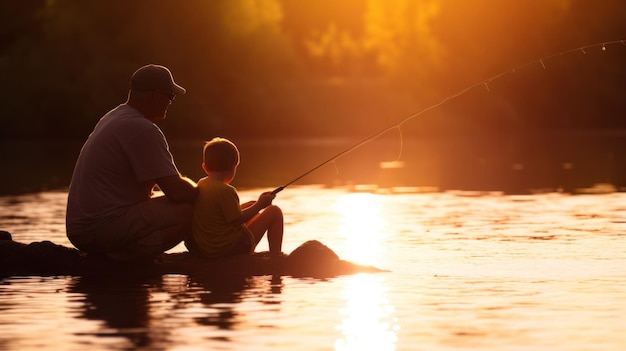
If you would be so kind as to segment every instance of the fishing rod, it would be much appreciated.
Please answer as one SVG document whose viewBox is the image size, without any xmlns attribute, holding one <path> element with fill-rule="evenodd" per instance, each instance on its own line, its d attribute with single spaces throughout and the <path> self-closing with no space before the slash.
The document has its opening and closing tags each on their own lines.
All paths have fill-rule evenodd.
<svg viewBox="0 0 626 351">
<path fill-rule="evenodd" d="M 270 192 L 275 195 L 294 183 L 312 173 L 323 166 L 336 160 L 393 129 L 400 127 L 405 123 L 458 97 L 479 86 L 484 86 L 487 91 L 489 91 L 489 83 L 509 74 L 513 73 L 528 66 L 539 63 L 542 68 L 546 69 L 545 61 L 555 57 L 564 55 L 579 51 L 586 55 L 588 49 L 600 47 L 602 51 L 606 51 L 608 45 L 619 44 L 626 46 L 626 39 L 597 43 L 563 51 L 555 54 L 536 59 L 502 72 L 487 79 L 482 80 L 467 87 L 443 99 L 438 102 L 408 116 L 397 120 L 383 128 L 371 134 L 349 147 L 326 160 L 281 186 Z"/>
</svg>

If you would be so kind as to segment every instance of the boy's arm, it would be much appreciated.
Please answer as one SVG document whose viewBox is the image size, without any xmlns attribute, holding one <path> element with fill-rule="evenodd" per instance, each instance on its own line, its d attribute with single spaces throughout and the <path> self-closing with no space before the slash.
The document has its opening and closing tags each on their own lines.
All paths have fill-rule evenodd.
<svg viewBox="0 0 626 351">
<path fill-rule="evenodd" d="M 247 202 L 240 205 L 242 206 L 240 206 L 242 210 L 244 210 L 248 208 L 256 203 L 256 201 L 249 201 Z"/>
<path fill-rule="evenodd" d="M 263 208 L 264 207 L 257 206 L 258 202 L 255 203 L 255 204 L 246 208 L 242 210 L 242 215 L 237 219 L 233 222 L 237 225 L 245 224 L 249 221 L 260 212 Z"/>
<path fill-rule="evenodd" d="M 238 225 L 244 224 L 251 220 L 255 216 L 263 209 L 270 205 L 275 197 L 275 195 L 269 192 L 267 192 L 260 195 L 258 200 L 255 202 L 248 202 L 242 205 L 242 215 L 237 219 L 232 222 Z M 248 206 L 244 208 L 245 205 L 250 205 Z"/>
</svg>

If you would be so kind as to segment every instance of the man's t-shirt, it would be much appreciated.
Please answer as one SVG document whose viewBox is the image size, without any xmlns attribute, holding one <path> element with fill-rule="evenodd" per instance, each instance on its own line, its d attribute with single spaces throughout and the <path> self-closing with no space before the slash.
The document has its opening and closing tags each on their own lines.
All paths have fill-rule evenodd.
<svg viewBox="0 0 626 351">
<path fill-rule="evenodd" d="M 222 182 L 204 177 L 198 183 L 198 195 L 195 201 L 192 224 L 192 233 L 194 242 L 201 255 L 207 257 L 220 257 L 231 251 L 243 237 L 253 242 L 252 233 L 244 225 L 232 223 L 242 214 L 238 195 L 235 188 Z"/>
<path fill-rule="evenodd" d="M 162 131 L 134 108 L 126 104 L 122 104 L 109 112 L 101 118 L 83 146 L 76 163 L 69 190 L 66 223 L 68 235 L 77 234 L 92 227 L 101 221 L 108 221 L 124 213 L 125 208 L 148 199 L 157 178 L 179 174 Z"/>
</svg>

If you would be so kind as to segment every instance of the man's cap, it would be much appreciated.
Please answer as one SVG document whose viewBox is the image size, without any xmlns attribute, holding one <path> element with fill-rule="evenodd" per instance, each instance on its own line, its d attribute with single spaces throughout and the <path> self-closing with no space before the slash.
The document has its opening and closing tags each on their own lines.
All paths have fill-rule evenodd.
<svg viewBox="0 0 626 351">
<path fill-rule="evenodd" d="M 150 64 L 142 67 L 135 71 L 131 78 L 131 82 L 130 84 L 131 90 L 140 91 L 147 91 L 162 90 L 168 92 L 172 92 L 181 95 L 186 93 L 186 89 L 176 83 L 169 69 L 161 65 Z"/>
</svg>

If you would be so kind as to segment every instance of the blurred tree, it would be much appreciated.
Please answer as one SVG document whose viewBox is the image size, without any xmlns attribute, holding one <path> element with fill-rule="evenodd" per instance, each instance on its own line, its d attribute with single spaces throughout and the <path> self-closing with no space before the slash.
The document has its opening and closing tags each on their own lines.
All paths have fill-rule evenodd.
<svg viewBox="0 0 626 351">
<path fill-rule="evenodd" d="M 440 6 L 440 0 L 424 0 L 420 1 L 408 0 L 399 0 L 391 2 L 380 0 L 369 0 L 366 16 L 366 32 L 365 45 L 370 50 L 375 51 L 378 64 L 384 69 L 395 76 L 401 76 L 405 79 L 421 81 L 420 77 L 427 77 L 427 71 L 441 64 L 441 53 L 442 49 L 438 39 L 432 34 L 432 22 L 439 16 Z"/>
<path fill-rule="evenodd" d="M 36 37 L 40 35 L 42 20 L 40 13 L 44 8 L 46 0 L 24 0 L 22 1 L 6 1 L 1 5 L 0 18 L 0 53 L 4 56 L 7 54 L 7 50 L 16 45 L 16 43 L 27 38 Z"/>
<path fill-rule="evenodd" d="M 443 97 L 520 65 L 570 49 L 604 41 L 614 40 L 625 32 L 625 22 L 619 19 L 626 17 L 626 5 L 623 1 L 609 0 L 598 3 L 562 0 L 496 1 L 492 0 L 440 1 L 441 6 L 437 16 L 432 21 L 432 34 L 442 45 L 440 62 L 432 76 L 428 88 L 436 91 L 436 95 Z M 539 62 L 497 82 L 489 82 L 490 92 L 486 99 L 459 99 L 445 105 L 437 112 L 454 116 L 455 120 L 466 119 L 462 124 L 485 128 L 479 120 L 515 120 L 515 126 L 533 129 L 594 128 L 618 124 L 605 122 L 619 117 L 597 102 L 607 99 L 615 101 L 626 89 L 623 79 L 619 79 L 625 70 L 622 55 L 592 56 L 577 52 L 567 57 L 560 55 L 554 56 L 543 70 Z M 508 85 L 501 90 L 499 85 Z M 484 114 L 492 114 L 486 119 Z"/>
<path fill-rule="evenodd" d="M 188 89 L 188 94 L 178 99 L 172 108 L 176 113 L 176 119 L 163 122 L 164 128 L 176 134 L 186 134 L 205 139 L 216 134 L 229 135 L 233 133 L 252 134 L 266 124 L 272 124 L 281 114 L 274 112 L 281 104 L 280 98 L 287 92 L 282 83 L 294 74 L 295 67 L 290 48 L 279 27 L 282 16 L 281 10 L 275 1 L 247 0 L 227 0 L 211 1 L 195 0 L 182 2 L 160 2 L 161 6 L 150 12 L 142 11 L 136 15 L 134 24 L 129 30 L 129 35 L 135 36 L 147 51 L 142 56 L 141 62 L 159 61 L 167 65 L 175 72 L 178 81 Z"/>
<path fill-rule="evenodd" d="M 4 81 L 0 89 L 0 137 L 85 138 L 100 115 L 125 100 L 129 77 L 137 67 L 150 62 L 168 65 L 189 93 L 177 100 L 163 126 L 172 135 L 207 138 L 217 133 L 226 136 L 329 136 L 362 135 L 433 103 L 465 87 L 523 63 L 573 47 L 621 38 L 625 32 L 626 1 L 604 0 L 600 3 L 568 0 L 468 1 L 438 0 L 320 0 L 310 4 L 295 0 L 188 0 L 184 1 L 120 0 L 96 1 L 66 0 L 31 0 L 6 2 L 0 5 L 0 75 Z M 467 130 L 464 126 L 487 126 L 501 118 L 540 128 L 623 126 L 619 114 L 623 110 L 624 76 L 623 56 L 617 52 L 607 55 L 583 56 L 581 60 L 554 58 L 553 70 L 528 71 L 496 84 L 486 98 L 471 95 L 443 106 L 430 116 L 403 128 L 424 133 L 431 129 Z"/>
<path fill-rule="evenodd" d="M 183 117 L 174 124 L 165 123 L 165 128 L 178 129 L 173 133 L 189 133 L 200 129 L 224 132 L 241 125 L 232 123 L 233 116 L 254 115 L 260 109 L 276 109 L 278 93 L 273 94 L 282 77 L 290 74 L 292 64 L 288 45 L 281 37 L 279 26 L 281 18 L 280 8 L 274 1 L 236 0 L 205 1 L 199 0 L 154 2 L 149 0 L 84 2 L 79 0 L 47 1 L 41 10 L 43 21 L 42 36 L 19 44 L 20 49 L 0 63 L 0 71 L 13 88 L 11 101 L 1 107 L 0 115 L 6 128 L 2 132 L 8 136 L 43 136 L 51 138 L 77 137 L 84 138 L 101 115 L 125 99 L 130 73 L 145 63 L 160 63 L 170 67 L 180 82 L 189 88 L 190 94 L 172 107 Z M 249 118 L 249 127 L 253 130 L 262 119 Z"/>
<path fill-rule="evenodd" d="M 361 41 L 364 31 L 364 16 L 367 5 L 367 0 L 347 0 L 339 2 L 332 0 L 324 0 L 316 1 L 314 5 L 303 6 L 302 0 L 279 0 L 285 14 L 281 27 L 292 41 L 295 51 L 301 60 L 311 69 L 313 73 L 322 77 L 346 76 L 351 73 L 359 73 L 363 66 L 367 64 L 367 58 L 364 54 Z"/>
</svg>

